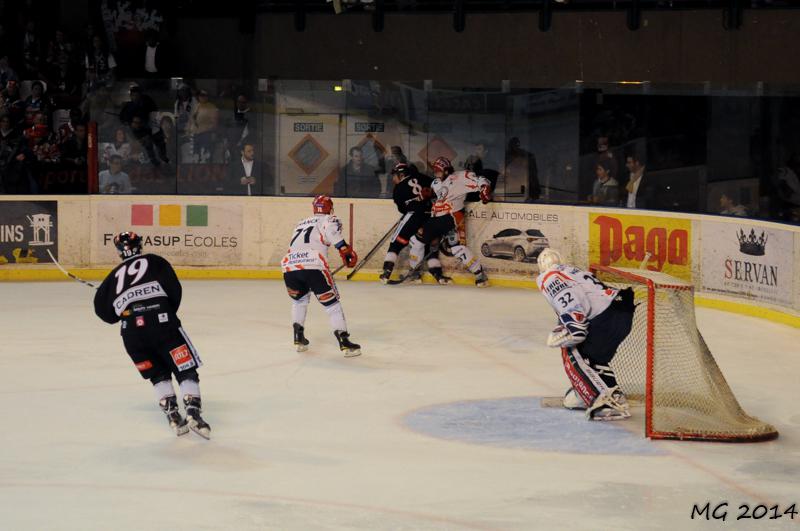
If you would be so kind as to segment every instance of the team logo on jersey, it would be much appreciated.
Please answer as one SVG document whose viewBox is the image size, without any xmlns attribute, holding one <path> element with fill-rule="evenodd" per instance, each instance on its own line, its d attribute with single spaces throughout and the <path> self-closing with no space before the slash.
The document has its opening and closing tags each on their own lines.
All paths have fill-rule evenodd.
<svg viewBox="0 0 800 531">
<path fill-rule="evenodd" d="M 170 351 L 170 355 L 175 365 L 180 371 L 188 369 L 196 366 L 195 362 L 187 345 L 184 344 Z"/>
<path fill-rule="evenodd" d="M 144 327 L 145 325 L 145 321 L 144 316 L 137 316 L 135 320 L 135 323 L 136 327 Z"/>
<path fill-rule="evenodd" d="M 158 315 L 158 319 L 160 323 L 163 323 L 168 322 L 168 314 L 166 313 L 159 313 Z"/>
</svg>

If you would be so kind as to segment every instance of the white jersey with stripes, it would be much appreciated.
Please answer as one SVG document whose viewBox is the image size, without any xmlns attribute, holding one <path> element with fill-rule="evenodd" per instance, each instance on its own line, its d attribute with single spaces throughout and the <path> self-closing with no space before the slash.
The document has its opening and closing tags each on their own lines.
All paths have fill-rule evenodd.
<svg viewBox="0 0 800 531">
<path fill-rule="evenodd" d="M 536 280 L 537 285 L 548 302 L 555 310 L 563 324 L 570 322 L 583 323 L 590 321 L 608 308 L 617 295 L 619 290 L 606 286 L 591 273 L 568 265 L 558 265 L 539 274 Z"/>
<path fill-rule="evenodd" d="M 474 192 L 479 192 L 482 186 L 491 186 L 491 183 L 486 178 L 477 175 L 471 171 L 463 170 L 454 172 L 445 179 L 435 179 L 431 186 L 436 196 L 435 200 L 432 207 L 432 216 L 435 217 L 456 213 L 464 209 L 464 203 L 467 194 Z"/>
<path fill-rule="evenodd" d="M 299 222 L 294 230 L 288 251 L 281 261 L 282 271 L 286 272 L 306 269 L 329 270 L 327 257 L 328 247 L 332 245 L 338 247 L 344 243 L 341 221 L 334 215 L 317 214 Z"/>
</svg>

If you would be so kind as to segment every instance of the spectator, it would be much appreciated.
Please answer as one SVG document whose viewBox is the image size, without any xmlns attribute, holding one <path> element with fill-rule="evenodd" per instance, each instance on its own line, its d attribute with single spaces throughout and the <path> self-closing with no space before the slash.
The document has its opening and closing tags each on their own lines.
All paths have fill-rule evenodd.
<svg viewBox="0 0 800 531">
<path fill-rule="evenodd" d="M 176 100 L 174 106 L 174 114 L 176 121 L 176 128 L 179 135 L 186 134 L 189 128 L 191 117 L 198 104 L 197 99 L 193 97 L 191 88 L 185 84 L 181 84 L 178 88 L 176 96 Z"/>
<path fill-rule="evenodd" d="M 644 179 L 645 167 L 641 160 L 640 156 L 636 154 L 631 154 L 626 157 L 626 167 L 629 172 L 629 179 L 625 187 L 627 193 L 626 208 L 654 208 L 656 191 L 651 179 Z"/>
<path fill-rule="evenodd" d="M 800 221 L 800 155 L 792 154 L 786 164 L 782 167 L 778 168 L 773 180 L 777 194 L 776 201 L 776 216 L 781 219 L 796 222 Z"/>
<path fill-rule="evenodd" d="M 34 149 L 34 146 L 47 139 L 50 135 L 50 131 L 48 127 L 45 115 L 41 112 L 32 113 L 32 117 L 30 127 L 28 127 L 23 131 L 23 135 L 27 141 L 29 149 Z"/>
<path fill-rule="evenodd" d="M 140 55 L 142 67 L 141 74 L 143 77 L 153 79 L 162 79 L 170 77 L 167 56 L 167 52 L 159 41 L 159 34 L 154 30 L 151 29 L 146 32 L 145 37 L 146 41 Z"/>
<path fill-rule="evenodd" d="M 231 150 L 239 149 L 246 143 L 254 144 L 256 140 L 256 120 L 251 120 L 251 115 L 248 97 L 241 93 L 237 98 L 234 107 L 233 121 L 228 125 L 228 144 Z"/>
<path fill-rule="evenodd" d="M 98 176 L 99 180 L 99 189 L 101 194 L 128 194 L 132 192 L 132 188 L 128 174 L 122 171 L 122 160 L 118 155 L 114 155 L 110 158 L 109 165 L 109 169 L 101 171 Z"/>
<path fill-rule="evenodd" d="M 350 159 L 343 169 L 341 174 L 345 179 L 340 179 L 341 183 L 337 183 L 337 192 L 344 193 L 352 197 L 378 197 L 381 191 L 381 183 L 377 176 L 375 168 L 365 162 L 362 149 L 356 146 L 349 149 L 349 155 Z"/>
<path fill-rule="evenodd" d="M 49 65 L 65 71 L 70 68 L 73 61 L 74 45 L 67 40 L 65 32 L 61 29 L 57 29 L 54 34 L 54 39 L 49 43 L 46 61 Z"/>
<path fill-rule="evenodd" d="M 198 104 L 191 115 L 190 126 L 194 141 L 194 156 L 196 162 L 206 162 L 212 159 L 216 137 L 216 132 L 219 122 L 219 112 L 217 107 L 209 101 L 209 94 L 204 90 L 198 91 Z"/>
<path fill-rule="evenodd" d="M 25 25 L 25 29 L 22 35 L 20 49 L 22 50 L 24 77 L 28 79 L 39 76 L 39 66 L 41 50 L 40 43 L 35 31 L 35 24 L 33 20 L 29 20 Z"/>
<path fill-rule="evenodd" d="M 150 114 L 157 111 L 157 107 L 153 99 L 148 95 L 143 93 L 141 88 L 138 84 L 132 83 L 129 88 L 129 92 L 130 100 L 122 108 L 119 116 L 120 120 L 123 124 L 130 125 L 135 117 L 139 117 L 143 124 L 149 124 L 150 120 Z"/>
<path fill-rule="evenodd" d="M 178 143 L 177 145 L 178 139 L 176 137 L 175 123 L 171 116 L 164 114 L 159 121 L 159 126 L 165 146 L 167 159 L 177 165 L 178 158 L 177 155 Z"/>
<path fill-rule="evenodd" d="M 9 79 L 6 84 L 6 88 L 0 94 L 2 97 L 5 110 L 10 117 L 13 125 L 15 127 L 20 125 L 24 119 L 25 115 L 25 109 L 24 102 L 21 97 L 17 80 L 13 79 Z"/>
<path fill-rule="evenodd" d="M 538 178 L 538 170 L 535 156 L 531 153 L 521 148 L 520 140 L 516 137 L 512 137 L 509 142 L 505 157 L 505 184 L 523 182 L 522 187 L 526 202 L 531 202 L 537 200 L 540 196 L 541 190 Z"/>
<path fill-rule="evenodd" d="M 612 151 L 609 148 L 609 138 L 606 136 L 600 136 L 597 140 L 597 154 L 595 164 L 604 163 L 606 167 L 610 167 L 611 175 L 615 177 L 619 176 L 619 168 L 617 160 L 613 155 Z"/>
<path fill-rule="evenodd" d="M 36 79 L 31 86 L 31 94 L 25 99 L 24 103 L 25 111 L 32 116 L 34 114 L 38 112 L 44 113 L 45 117 L 50 117 L 51 107 L 44 96 L 44 86 L 42 82 Z"/>
<path fill-rule="evenodd" d="M 38 186 L 33 178 L 30 167 L 35 158 L 22 139 L 15 142 L 0 143 L 0 187 L 6 194 L 33 194 L 38 193 Z"/>
<path fill-rule="evenodd" d="M 17 81 L 18 77 L 15 71 L 11 68 L 8 55 L 0 55 L 0 87 L 5 87 L 8 81 L 12 79 Z M 5 54 L 5 49 L 0 44 L 0 50 L 4 50 L 1 53 Z"/>
<path fill-rule="evenodd" d="M 744 217 L 748 215 L 746 207 L 740 204 L 736 204 L 733 199 L 723 192 L 720 198 L 720 214 L 733 216 Z"/>
<path fill-rule="evenodd" d="M 137 142 L 139 146 L 131 146 L 131 154 L 138 153 L 138 161 L 143 164 L 150 162 L 155 166 L 159 166 L 162 162 L 169 162 L 166 153 L 166 147 L 163 141 L 163 136 L 160 132 L 154 136 L 152 132 L 139 115 L 134 115 L 131 122 L 131 135 Z"/>
<path fill-rule="evenodd" d="M 16 142 L 19 138 L 19 134 L 16 128 L 14 128 L 10 118 L 7 114 L 0 116 L 0 143 L 7 143 Z"/>
<path fill-rule="evenodd" d="M 123 163 L 129 160 L 131 153 L 131 146 L 128 140 L 127 134 L 124 128 L 117 128 L 114 134 L 114 141 L 110 143 L 105 144 L 103 148 L 103 157 L 107 168 L 112 156 L 118 156 Z"/>
<path fill-rule="evenodd" d="M 85 55 L 85 65 L 88 70 L 93 70 L 95 74 L 97 83 L 103 85 L 112 86 L 115 76 L 115 71 L 117 64 L 113 55 L 108 50 L 102 38 L 98 34 L 92 37 L 92 45 Z"/>
<path fill-rule="evenodd" d="M 65 142 L 59 146 L 62 161 L 70 163 L 79 166 L 86 164 L 87 156 L 87 143 L 86 139 L 87 135 L 86 125 L 78 122 L 75 126 L 72 136 Z"/>
<path fill-rule="evenodd" d="M 608 206 L 619 206 L 619 192 L 618 181 L 614 179 L 611 173 L 611 164 L 607 161 L 595 165 L 596 180 L 593 187 L 593 193 L 590 199 L 590 203 Z"/>
<path fill-rule="evenodd" d="M 83 115 L 79 108 L 74 108 L 69 110 L 69 121 L 58 128 L 57 133 L 57 141 L 59 144 L 63 144 L 69 140 L 73 136 L 76 126 L 83 123 Z"/>
<path fill-rule="evenodd" d="M 255 145 L 247 143 L 242 147 L 240 160 L 232 161 L 228 167 L 223 193 L 231 195 L 254 195 L 257 191 L 256 187 L 261 177 L 261 172 L 260 167 L 255 160 Z"/>
</svg>

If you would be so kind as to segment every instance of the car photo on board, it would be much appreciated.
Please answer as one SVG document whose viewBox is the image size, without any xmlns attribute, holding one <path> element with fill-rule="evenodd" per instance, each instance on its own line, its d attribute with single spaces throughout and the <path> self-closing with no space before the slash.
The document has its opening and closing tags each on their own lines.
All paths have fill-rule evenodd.
<svg viewBox="0 0 800 531">
<path fill-rule="evenodd" d="M 546 236 L 538 229 L 532 229 L 522 230 L 514 228 L 507 228 L 495 234 L 481 245 L 482 256 L 494 258 L 510 258 L 518 262 L 535 261 L 541 251 L 549 246 L 549 242 Z"/>
</svg>

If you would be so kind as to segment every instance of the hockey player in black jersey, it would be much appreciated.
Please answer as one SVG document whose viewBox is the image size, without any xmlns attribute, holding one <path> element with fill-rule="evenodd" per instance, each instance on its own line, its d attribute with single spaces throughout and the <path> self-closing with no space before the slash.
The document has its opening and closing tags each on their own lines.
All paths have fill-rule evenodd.
<svg viewBox="0 0 800 531">
<path fill-rule="evenodd" d="M 433 192 L 431 188 L 432 178 L 417 171 L 412 165 L 400 162 L 392 169 L 392 179 L 394 184 L 393 199 L 399 211 L 403 216 L 393 235 L 383 265 L 383 271 L 379 278 L 383 283 L 387 282 L 391 276 L 399 253 L 408 245 L 410 240 L 430 216 Z M 435 253 L 427 261 L 429 271 L 440 284 L 449 284 L 453 279 L 444 275 L 441 263 Z M 415 272 L 411 281 L 419 281 L 421 273 Z"/>
<path fill-rule="evenodd" d="M 168 260 L 153 254 L 142 254 L 142 238 L 133 232 L 123 232 L 115 236 L 114 243 L 123 262 L 111 271 L 99 287 L 94 298 L 95 313 L 104 321 L 111 324 L 121 321 L 121 333 L 125 349 L 141 375 L 152 383 L 160 406 L 178 436 L 186 434 L 190 429 L 206 439 L 210 439 L 210 427 L 201 416 L 201 400 L 197 370 L 202 364 L 197 352 L 183 329 L 177 316 L 182 294 L 181 284 Z M 186 414 L 185 420 L 180 413 L 172 380 L 173 373 L 179 385 Z"/>
</svg>

